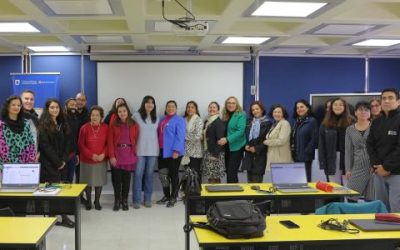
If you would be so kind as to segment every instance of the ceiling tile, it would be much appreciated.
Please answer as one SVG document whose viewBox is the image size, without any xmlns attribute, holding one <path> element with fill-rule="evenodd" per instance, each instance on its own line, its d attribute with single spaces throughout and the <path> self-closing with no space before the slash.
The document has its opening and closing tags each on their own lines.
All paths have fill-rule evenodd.
<svg viewBox="0 0 400 250">
<path fill-rule="evenodd" d="M 192 12 L 196 17 L 204 15 L 221 15 L 231 0 L 192 0 Z M 165 16 L 173 16 L 178 15 L 185 16 L 185 10 L 181 7 L 174 1 L 165 1 Z M 161 0 L 146 0 L 146 13 L 149 15 L 161 15 L 162 10 L 161 5 Z M 187 1 L 180 1 L 185 8 L 187 7 Z"/>
<path fill-rule="evenodd" d="M 58 37 L 54 36 L 3 36 L 3 39 L 13 43 L 24 44 L 45 44 L 50 45 L 48 44 L 53 44 L 62 42 Z"/>
<path fill-rule="evenodd" d="M 244 21 L 240 22 L 237 22 L 233 24 L 230 30 L 230 31 L 234 32 L 251 33 L 262 33 L 266 35 L 277 36 L 284 35 L 291 30 L 292 30 L 300 26 L 303 23 L 295 22 L 279 22 L 259 21 Z"/>
<path fill-rule="evenodd" d="M 108 15 L 113 14 L 111 7 L 108 0 L 95 0 L 97 1 L 89 0 L 76 0 L 72 1 L 68 0 L 56 0 L 58 1 L 50 0 L 42 0 L 56 15 Z"/>
<path fill-rule="evenodd" d="M 164 44 L 171 45 L 177 44 L 182 45 L 196 45 L 201 42 L 202 38 L 203 37 L 193 36 L 184 36 L 164 35 L 152 35 L 148 36 L 149 45 L 160 45 Z"/>
<path fill-rule="evenodd" d="M 25 15 L 21 10 L 14 5 L 12 4 L 7 0 L 1 0 L 0 3 L 0 16 L 20 16 Z"/>
<path fill-rule="evenodd" d="M 127 24 L 125 20 L 70 20 L 68 21 L 62 21 L 62 22 L 70 32 L 86 32 L 90 33 L 101 32 L 108 32 L 112 33 L 125 32 L 129 31 Z"/>
</svg>

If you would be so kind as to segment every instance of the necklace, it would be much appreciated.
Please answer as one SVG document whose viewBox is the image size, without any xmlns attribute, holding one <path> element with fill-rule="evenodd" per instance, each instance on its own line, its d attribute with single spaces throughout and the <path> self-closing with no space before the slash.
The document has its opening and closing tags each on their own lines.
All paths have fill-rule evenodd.
<svg viewBox="0 0 400 250">
<path fill-rule="evenodd" d="M 97 138 L 100 131 L 100 124 L 97 129 L 94 128 L 92 124 L 90 124 L 91 128 L 95 138 Z"/>
</svg>

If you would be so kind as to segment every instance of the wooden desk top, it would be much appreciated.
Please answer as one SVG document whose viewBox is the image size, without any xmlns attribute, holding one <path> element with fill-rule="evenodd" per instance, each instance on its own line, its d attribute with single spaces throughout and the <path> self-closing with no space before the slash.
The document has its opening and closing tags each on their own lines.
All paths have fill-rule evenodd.
<svg viewBox="0 0 400 250">
<path fill-rule="evenodd" d="M 56 217 L 46 217 L 48 218 L 40 217 L 0 217 L 0 245 L 8 245 L 12 244 L 19 245 L 38 245 L 42 239 L 53 226 L 56 221 Z"/>
<path fill-rule="evenodd" d="M 61 191 L 56 195 L 54 196 L 34 196 L 37 197 L 47 197 L 45 198 L 54 197 L 64 197 L 62 198 L 71 197 L 79 197 L 82 192 L 83 192 L 87 185 L 85 184 L 60 184 Z M 0 197 L 11 197 L 9 196 L 16 197 L 22 197 L 33 196 L 32 193 L 16 193 L 0 192 Z"/>
<path fill-rule="evenodd" d="M 330 218 L 337 218 L 341 222 L 346 219 L 373 219 L 375 214 L 347 214 L 345 215 L 306 215 L 268 216 L 266 219 L 267 228 L 264 232 L 264 236 L 259 238 L 245 239 L 227 239 L 220 235 L 210 230 L 198 228 L 195 228 L 195 233 L 200 246 L 210 244 L 224 244 L 228 243 L 230 245 L 248 243 L 260 243 L 264 242 L 279 243 L 322 241 L 356 240 L 395 239 L 400 239 L 400 231 L 372 232 L 365 232 L 361 231 L 357 234 L 352 234 L 345 232 L 326 230 L 321 229 L 317 225 Z M 297 229 L 288 229 L 278 222 L 282 220 L 290 220 L 299 225 L 301 227 Z M 190 216 L 191 221 L 195 222 L 200 221 L 206 221 L 206 216 Z M 349 225 L 351 229 L 356 227 Z"/>
<path fill-rule="evenodd" d="M 268 193 L 251 189 L 251 185 L 257 185 L 263 190 L 269 190 L 270 187 L 272 187 L 272 183 L 238 183 L 233 185 L 240 185 L 244 188 L 244 192 L 208 192 L 204 186 L 211 185 L 230 185 L 228 184 L 202 184 L 202 188 L 201 195 L 203 197 L 215 197 L 230 196 L 234 196 L 239 198 L 242 196 L 272 196 L 270 197 L 277 196 L 291 196 L 289 197 L 298 196 L 298 197 L 305 196 L 355 196 L 359 195 L 359 193 L 350 189 L 347 189 L 338 184 L 334 183 L 329 183 L 339 189 L 332 192 L 326 192 L 319 190 L 317 192 L 303 193 L 305 192 L 299 193 L 282 193 L 278 191 L 272 193 Z M 315 188 L 316 183 L 309 183 L 309 186 Z"/>
</svg>

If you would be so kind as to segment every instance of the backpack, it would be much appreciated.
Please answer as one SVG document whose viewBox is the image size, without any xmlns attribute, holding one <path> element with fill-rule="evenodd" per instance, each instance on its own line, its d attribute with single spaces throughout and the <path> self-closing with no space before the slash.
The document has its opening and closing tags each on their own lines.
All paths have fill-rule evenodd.
<svg viewBox="0 0 400 250">
<path fill-rule="evenodd" d="M 231 201 L 222 201 L 216 202 L 207 210 L 207 223 L 195 223 L 191 226 L 210 229 L 220 234 L 229 239 L 248 238 L 263 237 L 263 232 L 266 228 L 265 216 L 257 206 L 250 201 L 246 200 L 235 200 Z"/>
<path fill-rule="evenodd" d="M 183 191 L 184 195 L 183 199 L 185 199 L 185 197 L 192 196 L 199 196 L 201 192 L 201 186 L 199 182 L 199 180 L 198 173 L 194 170 L 188 167 L 187 166 L 182 177 L 179 183 L 179 185 L 177 190 L 178 192 L 180 188 Z"/>
</svg>

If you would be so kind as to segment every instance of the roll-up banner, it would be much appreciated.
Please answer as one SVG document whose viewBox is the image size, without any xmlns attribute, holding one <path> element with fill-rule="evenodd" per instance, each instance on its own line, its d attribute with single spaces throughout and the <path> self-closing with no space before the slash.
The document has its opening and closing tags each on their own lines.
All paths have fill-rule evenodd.
<svg viewBox="0 0 400 250">
<path fill-rule="evenodd" d="M 11 81 L 13 88 L 13 94 L 19 96 L 23 91 L 28 90 L 32 90 L 35 94 L 35 108 L 43 108 L 46 100 L 49 98 L 55 98 L 59 100 L 60 96 L 60 89 L 59 82 L 60 72 L 52 72 L 50 73 L 10 73 Z"/>
</svg>

